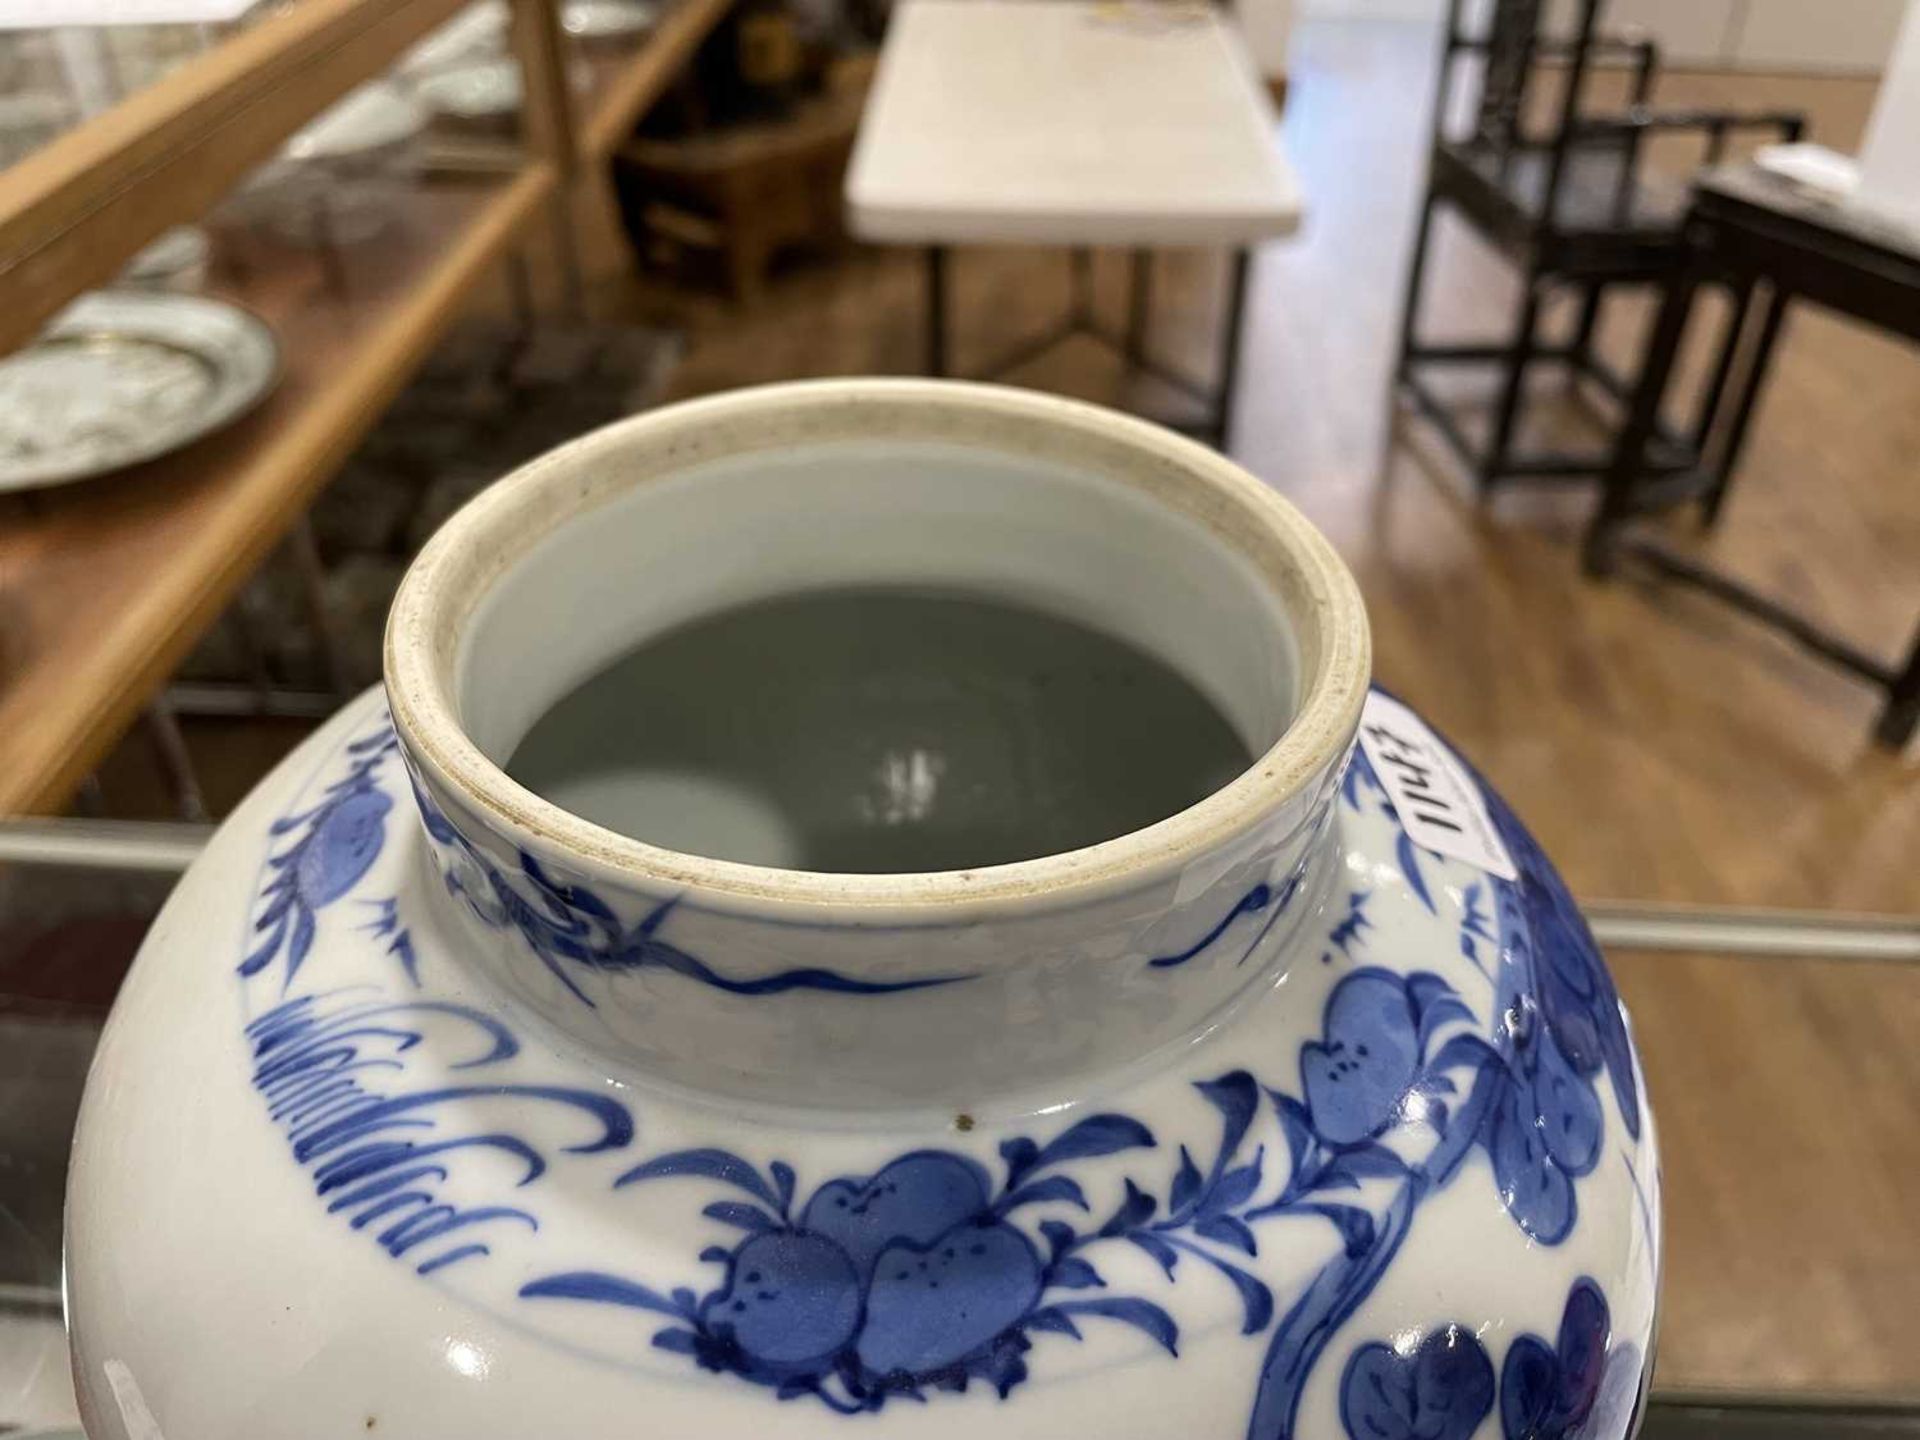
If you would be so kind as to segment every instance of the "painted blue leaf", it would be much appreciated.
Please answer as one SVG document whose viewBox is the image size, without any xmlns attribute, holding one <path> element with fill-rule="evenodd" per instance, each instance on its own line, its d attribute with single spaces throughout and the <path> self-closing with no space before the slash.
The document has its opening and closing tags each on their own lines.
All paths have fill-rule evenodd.
<svg viewBox="0 0 1920 1440">
<path fill-rule="evenodd" d="M 683 1311 L 669 1299 L 640 1284 L 603 1272 L 579 1271 L 554 1274 L 524 1285 L 519 1293 L 522 1298 L 556 1298 L 597 1302 L 644 1310 L 685 1319 Z"/>
<path fill-rule="evenodd" d="M 1277 1091 L 1268 1090 L 1269 1097 L 1274 1105 L 1287 1139 L 1293 1170 L 1296 1175 L 1302 1170 L 1306 1153 L 1312 1142 L 1311 1120 L 1304 1105 L 1296 1099 Z"/>
<path fill-rule="evenodd" d="M 1526 1087 L 1507 1082 L 1495 1103 L 1488 1138 L 1488 1149 L 1502 1204 L 1524 1233 L 1545 1244 L 1559 1244 L 1571 1232 L 1577 1211 L 1572 1181 L 1551 1157 L 1545 1135 L 1526 1105 Z"/>
<path fill-rule="evenodd" d="M 796 1174 L 792 1167 L 783 1161 L 774 1160 L 769 1168 L 777 1190 L 781 1212 L 785 1214 L 790 1204 L 796 1187 Z"/>
<path fill-rule="evenodd" d="M 1135 1231 L 1124 1237 L 1159 1263 L 1169 1278 L 1173 1276 L 1179 1253 L 1169 1244 L 1149 1231 Z"/>
<path fill-rule="evenodd" d="M 1053 1175 L 1026 1185 L 1004 1198 L 996 1207 L 998 1213 L 1004 1214 L 1024 1205 L 1049 1202 L 1068 1202 L 1083 1210 L 1089 1208 L 1080 1186 L 1068 1176 Z"/>
<path fill-rule="evenodd" d="M 1461 1066 L 1476 1066 L 1493 1063 L 1503 1063 L 1491 1044 L 1483 1036 L 1473 1033 L 1461 1033 L 1450 1037 L 1428 1063 L 1429 1074 Z"/>
<path fill-rule="evenodd" d="M 696 1352 L 697 1336 L 693 1331 L 677 1328 L 668 1328 L 657 1332 L 652 1338 L 652 1345 L 656 1348 L 692 1357 Z"/>
<path fill-rule="evenodd" d="M 1443 1025 L 1451 1021 L 1473 1021 L 1473 1014 L 1469 1007 L 1456 997 L 1450 995 L 1437 1000 L 1420 1011 L 1419 1036 L 1423 1050 Z"/>
<path fill-rule="evenodd" d="M 1458 1326 L 1449 1326 L 1427 1333 L 1415 1347 L 1405 1353 L 1379 1341 L 1363 1345 L 1352 1354 L 1341 1379 L 1340 1408 L 1343 1426 L 1352 1440 L 1468 1440 L 1493 1406 L 1495 1383 L 1492 1363 L 1477 1338 Z"/>
<path fill-rule="evenodd" d="M 1115 1298 L 1067 1302 L 1055 1307 L 1062 1315 L 1093 1315 L 1131 1325 L 1146 1333 L 1170 1353 L 1177 1356 L 1178 1327 L 1167 1313 L 1158 1306 L 1143 1300 L 1128 1298 Z"/>
<path fill-rule="evenodd" d="M 1407 1166 L 1393 1151 L 1375 1142 L 1342 1153 L 1336 1162 L 1339 1168 L 1356 1178 L 1398 1178 L 1407 1173 Z"/>
<path fill-rule="evenodd" d="M 738 1202 L 715 1202 L 703 1207 L 702 1214 L 721 1223 L 752 1232 L 762 1232 L 780 1228 L 776 1219 L 754 1205 Z"/>
<path fill-rule="evenodd" d="M 1310 1184 L 1301 1187 L 1300 1193 L 1315 1193 L 1356 1190 L 1360 1188 L 1360 1180 L 1347 1169 L 1338 1157 L 1330 1158 L 1313 1178 Z"/>
<path fill-rule="evenodd" d="M 1237 1249 L 1250 1256 L 1257 1255 L 1257 1243 L 1253 1232 L 1245 1223 L 1230 1215 L 1215 1215 L 1197 1222 L 1194 1227 L 1195 1233 L 1206 1239 Z"/>
<path fill-rule="evenodd" d="M 1274 1311 L 1273 1297 L 1269 1288 L 1253 1276 L 1237 1267 L 1209 1257 L 1215 1268 L 1233 1283 L 1243 1304 L 1243 1321 L 1242 1334 L 1249 1335 L 1259 1333 L 1271 1322 Z"/>
<path fill-rule="evenodd" d="M 1183 1145 L 1180 1150 L 1180 1165 L 1171 1186 L 1169 1202 L 1170 1209 L 1175 1212 L 1184 1212 L 1197 1195 L 1201 1185 L 1202 1178 L 1189 1153 L 1187 1147 Z"/>
<path fill-rule="evenodd" d="M 1210 1213 L 1236 1209 L 1245 1204 L 1257 1189 L 1261 1180 L 1264 1150 L 1260 1148 L 1248 1164 L 1226 1172 L 1210 1196 L 1205 1208 Z"/>
<path fill-rule="evenodd" d="M 1082 1120 L 1054 1139 L 1041 1150 L 1032 1168 L 1043 1168 L 1074 1159 L 1093 1158 L 1135 1148 L 1151 1148 L 1156 1144 L 1152 1132 L 1140 1122 L 1123 1115 L 1103 1113 Z"/>
<path fill-rule="evenodd" d="M 708 1246 L 701 1251 L 700 1258 L 703 1262 L 712 1263 L 724 1263 L 731 1259 L 733 1251 L 721 1246 Z"/>
<path fill-rule="evenodd" d="M 1501 1370 L 1500 1407 L 1502 1431 L 1507 1440 L 1537 1440 L 1562 1433 L 1554 1424 L 1559 1376 L 1558 1359 L 1542 1340 L 1532 1335 L 1522 1334 L 1509 1347 Z"/>
<path fill-rule="evenodd" d="M 775 1192 L 754 1167 L 730 1152 L 711 1147 L 669 1153 L 655 1158 L 627 1171 L 614 1181 L 614 1188 L 655 1179 L 688 1176 L 707 1178 L 731 1185 L 763 1200 L 777 1209 L 783 1208 Z"/>
<path fill-rule="evenodd" d="M 671 1293 L 671 1297 L 674 1303 L 681 1308 L 684 1313 L 692 1314 L 697 1310 L 698 1299 L 694 1291 L 687 1287 L 676 1287 Z"/>
<path fill-rule="evenodd" d="M 1356 1207 L 1330 1203 L 1304 1206 L 1303 1210 L 1321 1215 L 1333 1223 L 1340 1232 L 1348 1257 L 1358 1256 L 1373 1244 L 1375 1225 L 1371 1214 Z"/>
<path fill-rule="evenodd" d="M 1130 1178 L 1125 1181 L 1126 1193 L 1122 1203 L 1101 1229 L 1100 1235 L 1110 1237 L 1135 1229 L 1150 1219 L 1157 1207 L 1156 1199 L 1143 1192 Z"/>
<path fill-rule="evenodd" d="M 1001 1142 L 999 1151 L 1008 1168 L 1008 1183 L 1010 1187 L 1016 1183 L 1033 1168 L 1039 1157 L 1039 1147 L 1028 1137 L 1015 1137 Z"/>
<path fill-rule="evenodd" d="M 1556 1352 L 1559 1366 L 1559 1408 L 1575 1424 L 1586 1419 L 1599 1393 L 1607 1362 L 1607 1343 L 1611 1329 L 1609 1307 L 1596 1281 L 1584 1275 L 1573 1284 L 1563 1311 Z"/>
<path fill-rule="evenodd" d="M 1066 1289 L 1104 1288 L 1105 1283 L 1093 1266 L 1081 1259 L 1070 1256 L 1057 1262 L 1048 1273 L 1049 1286 Z"/>
<path fill-rule="evenodd" d="M 287 929 L 283 922 L 252 952 L 246 957 L 238 968 L 238 973 L 244 976 L 252 976 L 266 967 L 280 950 Z"/>
<path fill-rule="evenodd" d="M 1196 1088 L 1223 1116 L 1223 1140 L 1220 1153 L 1223 1157 L 1230 1156 L 1235 1152 L 1251 1124 L 1258 1106 L 1259 1088 L 1251 1075 L 1244 1071 L 1233 1071 L 1212 1081 L 1197 1083 Z"/>
<path fill-rule="evenodd" d="M 409 982 L 417 989 L 420 984 L 417 968 L 417 955 L 409 932 L 402 930 L 394 934 L 386 952 L 398 959 Z"/>
<path fill-rule="evenodd" d="M 316 922 L 312 911 L 304 906 L 297 910 L 288 950 L 287 981 L 291 980 L 310 952 L 315 936 Z"/>
<path fill-rule="evenodd" d="M 1073 1227 L 1061 1220 L 1049 1219 L 1040 1222 L 1039 1228 L 1048 1243 L 1050 1259 L 1056 1259 L 1072 1245 L 1077 1237 Z"/>
<path fill-rule="evenodd" d="M 1076 1340 L 1082 1339 L 1081 1333 L 1069 1318 L 1054 1307 L 1045 1307 L 1031 1313 L 1022 1327 L 1028 1330 L 1065 1334 Z"/>
<path fill-rule="evenodd" d="M 1396 857 L 1400 868 L 1410 888 L 1430 913 L 1438 913 L 1420 868 L 1416 848 L 1409 834 L 1403 830 L 1396 841 Z"/>
<path fill-rule="evenodd" d="M 1444 977 L 1429 971 L 1417 971 L 1408 975 L 1405 980 L 1405 987 L 1417 1019 L 1437 1003 L 1445 999 L 1455 997 L 1455 990 Z"/>
<path fill-rule="evenodd" d="M 1536 1068 L 1531 1081 L 1532 1107 L 1548 1152 L 1554 1162 L 1572 1177 L 1585 1176 L 1597 1165 L 1602 1145 L 1603 1119 L 1599 1099 L 1591 1085 L 1575 1073 L 1564 1058 L 1550 1031 L 1540 1034 L 1534 1057 Z"/>
</svg>

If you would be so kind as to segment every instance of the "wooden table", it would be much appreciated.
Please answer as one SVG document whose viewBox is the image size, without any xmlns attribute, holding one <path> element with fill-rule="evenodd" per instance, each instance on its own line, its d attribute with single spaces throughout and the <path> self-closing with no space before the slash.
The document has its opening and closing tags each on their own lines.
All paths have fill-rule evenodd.
<svg viewBox="0 0 1920 1440">
<path fill-rule="evenodd" d="M 1664 302 L 1649 339 L 1642 376 L 1608 473 L 1604 498 L 1586 541 L 1586 568 L 1596 576 L 1610 573 L 1623 557 L 1639 561 L 1667 578 L 1705 592 L 1787 635 L 1816 656 L 1885 690 L 1887 698 L 1875 732 L 1881 745 L 1899 750 L 1920 726 L 1920 625 L 1903 661 L 1885 662 L 1758 591 L 1652 539 L 1624 534 L 1626 523 L 1641 510 L 1647 453 L 1696 292 L 1707 282 L 1731 277 L 1738 288 L 1766 287 L 1751 364 L 1727 402 L 1716 443 L 1720 482 L 1706 494 L 1705 510 L 1709 521 L 1719 506 L 1749 426 L 1770 355 L 1791 301 L 1802 298 L 1920 344 L 1920 225 L 1897 224 L 1854 205 L 1826 201 L 1751 164 L 1712 170 L 1696 182 L 1685 227 L 1686 259 Z"/>
<path fill-rule="evenodd" d="M 1187 391 L 1198 390 L 1190 379 L 1152 361 L 1145 350 L 1151 279 L 1148 246 L 1221 246 L 1234 254 L 1218 378 L 1204 430 L 1224 445 L 1230 419 L 1250 246 L 1296 229 L 1302 209 L 1299 186 L 1277 140 L 1277 115 L 1238 32 L 1217 7 L 1124 7 L 1087 0 L 908 0 L 894 12 L 845 187 L 851 228 L 864 239 L 927 247 L 927 369 L 935 375 L 948 373 L 945 296 L 948 247 L 979 242 L 1072 247 L 1075 254 L 1076 300 L 1066 326 L 1033 342 L 993 369 L 1000 374 L 1072 333 L 1091 333 L 1120 349 L 1131 363 Z M 1126 335 L 1116 338 L 1094 323 L 1088 298 L 1086 247 L 1132 246 L 1134 262 Z"/>
<path fill-rule="evenodd" d="M 405 382 L 480 278 L 557 186 L 551 169 L 535 165 L 496 180 L 432 186 L 415 193 L 397 225 L 377 239 L 344 251 L 343 290 L 337 292 L 318 253 L 282 248 L 271 265 L 223 276 L 215 291 L 249 305 L 271 324 L 280 340 L 283 370 L 276 391 L 258 411 L 218 437 L 121 475 L 38 493 L 7 496 L 0 510 L 0 815 L 55 813 L 295 520 Z"/>
</svg>

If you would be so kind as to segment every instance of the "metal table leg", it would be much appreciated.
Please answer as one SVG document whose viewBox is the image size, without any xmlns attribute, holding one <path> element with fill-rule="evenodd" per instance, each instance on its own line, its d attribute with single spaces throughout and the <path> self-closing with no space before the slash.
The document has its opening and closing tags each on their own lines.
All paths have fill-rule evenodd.
<svg viewBox="0 0 1920 1440">
<path fill-rule="evenodd" d="M 1246 296 L 1251 265 L 1251 250 L 1245 246 L 1235 250 L 1230 263 L 1229 292 L 1221 345 L 1219 373 L 1212 425 L 1217 447 L 1224 453 L 1229 446 L 1237 385 Z"/>
<path fill-rule="evenodd" d="M 145 714 L 149 734 L 174 794 L 177 812 L 181 820 L 193 823 L 205 823 L 209 818 L 202 791 L 189 749 L 168 698 L 163 692 L 149 702 Z"/>
</svg>

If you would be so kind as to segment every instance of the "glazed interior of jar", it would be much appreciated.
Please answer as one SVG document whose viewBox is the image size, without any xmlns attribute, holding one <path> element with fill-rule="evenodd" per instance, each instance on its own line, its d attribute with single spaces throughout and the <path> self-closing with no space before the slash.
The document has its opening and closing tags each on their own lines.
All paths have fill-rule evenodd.
<svg viewBox="0 0 1920 1440">
<path fill-rule="evenodd" d="M 670 852 L 572 816 L 513 781 L 504 769 L 525 736 L 570 691 L 651 638 L 758 601 L 812 592 L 893 588 L 974 596 L 1063 619 L 1126 642 L 1187 678 L 1258 759 L 1250 771 L 1180 814 L 1189 829 L 1247 820 L 1258 803 L 1321 768 L 1350 734 L 1366 672 L 1364 619 L 1346 573 L 1305 521 L 1223 459 L 1166 432 L 1083 406 L 984 387 L 862 381 L 855 387 L 782 386 L 674 408 L 577 441 L 503 482 L 450 522 L 408 575 L 389 632 L 389 687 L 404 736 L 486 810 L 584 847 L 600 859 L 765 891 L 777 872 L 721 860 L 675 867 Z M 838 876 L 879 896 L 902 876 Z M 1080 851 L 1172 839 L 1150 828 Z M 1045 859 L 993 867 L 1018 873 Z"/>
</svg>

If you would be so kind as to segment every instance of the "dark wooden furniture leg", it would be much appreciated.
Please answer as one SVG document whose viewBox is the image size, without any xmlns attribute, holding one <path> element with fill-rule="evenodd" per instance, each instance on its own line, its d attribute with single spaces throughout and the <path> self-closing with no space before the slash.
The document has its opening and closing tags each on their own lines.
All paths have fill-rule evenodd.
<svg viewBox="0 0 1920 1440">
<path fill-rule="evenodd" d="M 947 252 L 945 246 L 935 245 L 926 249 L 926 373 L 933 378 L 944 378 L 948 373 L 946 326 L 947 298 Z"/>
<path fill-rule="evenodd" d="M 1890 686 L 1888 697 L 1876 726 L 1875 737 L 1880 744 L 1895 749 L 1903 748 L 1920 727 L 1920 626 L 1916 629 L 1904 666 Z"/>
<path fill-rule="evenodd" d="M 1658 421 L 1660 408 L 1700 278 L 1703 256 L 1696 251 L 1676 274 L 1658 315 L 1641 364 L 1639 381 L 1604 480 L 1601 503 L 1584 542 L 1584 568 L 1590 576 L 1611 574 L 1615 564 L 1614 543 L 1618 529 L 1634 512 L 1634 491 L 1645 466 L 1648 447 Z"/>
</svg>

